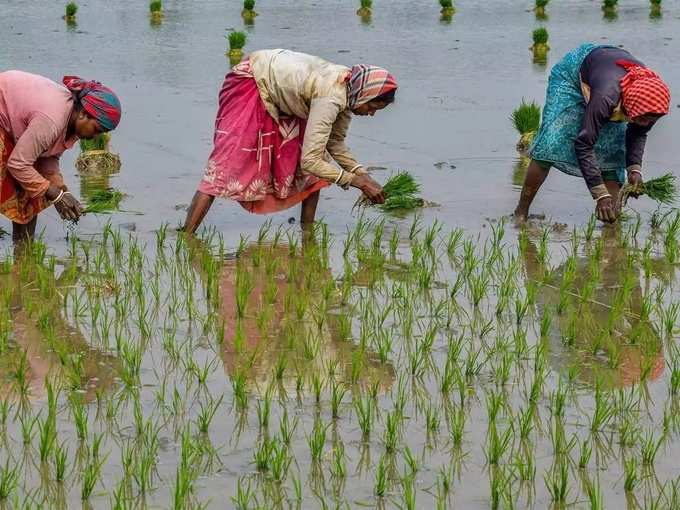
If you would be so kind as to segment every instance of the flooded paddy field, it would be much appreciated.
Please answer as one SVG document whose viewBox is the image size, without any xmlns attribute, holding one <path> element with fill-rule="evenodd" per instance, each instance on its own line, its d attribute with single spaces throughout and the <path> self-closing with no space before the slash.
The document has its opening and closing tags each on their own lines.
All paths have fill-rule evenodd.
<svg viewBox="0 0 680 510">
<path fill-rule="evenodd" d="M 61 162 L 67 184 L 83 199 L 109 186 L 124 194 L 116 212 L 86 215 L 75 228 L 63 224 L 52 209 L 38 217 L 45 234 L 24 260 L 13 260 L 10 238 L 0 240 L 5 255 L 0 266 L 0 506 L 22 508 L 678 508 L 680 356 L 677 345 L 680 294 L 676 277 L 680 215 L 640 198 L 616 227 L 604 227 L 591 220 L 593 204 L 582 181 L 553 171 L 531 211 L 544 216 L 519 229 L 510 218 L 525 171 L 515 149 L 518 137 L 508 117 L 523 98 L 543 104 L 549 69 L 563 54 L 585 41 L 621 44 L 662 74 L 673 92 L 679 89 L 680 1 L 663 1 L 662 17 L 650 17 L 649 2 L 620 0 L 617 19 L 605 18 L 598 2 L 571 0 L 547 5 L 547 20 L 537 20 L 530 2 L 460 0 L 452 19 L 441 19 L 437 2 L 374 2 L 371 20 L 361 20 L 352 1 L 258 2 L 244 51 L 285 46 L 345 64 L 366 61 L 389 68 L 401 83 L 396 104 L 371 119 L 355 118 L 347 141 L 380 182 L 397 170 L 409 170 L 421 183 L 423 196 L 438 205 L 402 216 L 352 210 L 357 191 L 323 190 L 318 212 L 321 219 L 312 236 L 301 236 L 295 209 L 266 218 L 247 214 L 233 202 L 216 202 L 197 241 L 176 234 L 211 147 L 217 92 L 228 69 L 226 31 L 243 28 L 240 1 L 165 1 L 163 21 L 152 24 L 145 2 L 92 0 L 79 6 L 76 25 L 66 26 L 61 3 L 42 1 L 3 5 L 2 64 L 59 79 L 65 73 L 97 78 L 119 92 L 124 119 L 110 141 L 123 166 L 109 175 L 80 175 L 75 166 L 78 150 L 67 152 Z M 677 101 L 649 137 L 645 159 L 646 176 L 680 169 L 676 141 L 680 128 Z M 550 48 L 545 65 L 532 62 L 532 30 L 547 27 Z"/>
</svg>

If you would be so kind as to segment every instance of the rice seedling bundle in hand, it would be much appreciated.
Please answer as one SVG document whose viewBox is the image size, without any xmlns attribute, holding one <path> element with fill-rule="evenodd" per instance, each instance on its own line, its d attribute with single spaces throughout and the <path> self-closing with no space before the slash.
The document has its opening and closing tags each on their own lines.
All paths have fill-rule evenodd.
<svg viewBox="0 0 680 510">
<path fill-rule="evenodd" d="M 93 191 L 88 201 L 88 205 L 85 209 L 85 213 L 103 213 L 118 210 L 120 204 L 125 196 L 120 191 L 113 189 L 102 189 Z"/>
<path fill-rule="evenodd" d="M 664 205 L 671 205 L 677 201 L 678 197 L 678 190 L 676 184 L 676 176 L 669 172 L 658 178 L 647 181 L 640 186 L 636 186 L 629 184 L 625 184 L 620 191 L 618 202 L 620 208 L 625 206 L 630 195 L 634 193 L 638 193 L 646 196 Z"/>
<path fill-rule="evenodd" d="M 534 102 L 528 103 L 523 99 L 519 107 L 511 114 L 511 120 L 515 128 L 520 135 L 520 139 L 517 145 L 517 150 L 521 153 L 527 152 L 540 125 L 541 113 L 541 109 L 539 105 Z"/>
<path fill-rule="evenodd" d="M 377 206 L 383 211 L 410 210 L 424 206 L 424 200 L 418 196 L 420 190 L 420 186 L 408 172 L 402 171 L 390 177 L 383 186 L 383 191 L 386 198 L 384 203 Z M 355 204 L 355 206 L 367 206 L 372 205 L 368 197 L 362 195 Z"/>
</svg>

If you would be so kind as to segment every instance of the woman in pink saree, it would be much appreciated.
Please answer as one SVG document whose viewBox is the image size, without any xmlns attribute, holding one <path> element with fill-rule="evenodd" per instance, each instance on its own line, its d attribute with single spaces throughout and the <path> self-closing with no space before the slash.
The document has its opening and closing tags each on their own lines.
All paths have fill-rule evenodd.
<svg viewBox="0 0 680 510">
<path fill-rule="evenodd" d="M 385 198 L 381 186 L 371 178 L 345 145 L 345 140 L 352 114 L 372 116 L 393 102 L 397 86 L 395 78 L 383 68 L 358 64 L 350 68 L 328 62 L 318 57 L 281 49 L 256 51 L 232 69 L 226 77 L 219 96 L 219 107 L 215 124 L 214 147 L 188 212 L 184 230 L 194 234 L 216 197 L 235 200 L 249 212 L 263 214 L 281 211 L 302 202 L 301 223 L 305 225 L 313 224 L 320 189 L 334 183 L 346 189 L 351 186 L 360 189 L 373 203 L 383 203 Z"/>
</svg>

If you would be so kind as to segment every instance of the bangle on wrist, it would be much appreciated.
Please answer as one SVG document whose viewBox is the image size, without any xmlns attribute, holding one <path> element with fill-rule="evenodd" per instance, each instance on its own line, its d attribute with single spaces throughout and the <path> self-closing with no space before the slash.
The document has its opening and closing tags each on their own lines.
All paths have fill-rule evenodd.
<svg viewBox="0 0 680 510">
<path fill-rule="evenodd" d="M 336 184 L 338 184 L 340 180 L 341 180 L 344 175 L 345 171 L 344 169 L 341 169 L 340 172 L 334 182 Z"/>
<path fill-rule="evenodd" d="M 60 190 L 59 195 L 51 202 L 52 204 L 53 205 L 57 203 L 62 200 L 66 192 L 64 190 Z"/>
<path fill-rule="evenodd" d="M 608 193 L 600 196 L 595 199 L 597 203 L 598 202 L 605 198 L 611 198 L 611 195 Z"/>
<path fill-rule="evenodd" d="M 643 175 L 641 170 L 637 169 L 630 169 L 629 171 L 628 169 L 628 174 L 630 177 L 630 174 L 635 173 L 639 174 L 641 176 Z"/>
<path fill-rule="evenodd" d="M 354 173 L 357 169 L 361 168 L 364 166 L 361 164 L 356 164 L 350 171 L 350 173 Z"/>
</svg>

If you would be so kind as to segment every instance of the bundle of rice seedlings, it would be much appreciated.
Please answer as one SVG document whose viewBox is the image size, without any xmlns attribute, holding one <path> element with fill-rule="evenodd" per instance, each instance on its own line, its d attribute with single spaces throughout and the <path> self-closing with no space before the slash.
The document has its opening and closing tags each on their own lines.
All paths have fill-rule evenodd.
<svg viewBox="0 0 680 510">
<path fill-rule="evenodd" d="M 545 19 L 546 17 L 546 13 L 545 9 L 549 1 L 550 0 L 535 0 L 535 12 L 536 16 L 540 19 Z"/>
<path fill-rule="evenodd" d="M 162 0 L 151 0 L 149 4 L 150 15 L 152 22 L 159 22 L 163 19 Z"/>
<path fill-rule="evenodd" d="M 119 156 L 110 152 L 109 149 L 110 133 L 102 133 L 89 140 L 81 139 L 80 142 L 81 153 L 76 161 L 75 166 L 80 173 L 87 173 L 100 172 L 113 173 L 118 171 L 121 166 L 121 161 Z"/>
<path fill-rule="evenodd" d="M 357 15 L 361 16 L 362 17 L 370 17 L 372 14 L 372 0 L 360 0 L 360 7 L 357 11 Z"/>
<path fill-rule="evenodd" d="M 454 14 L 455 10 L 452 0 L 439 0 L 440 5 L 441 7 L 441 11 L 440 11 L 443 16 L 450 16 Z"/>
<path fill-rule="evenodd" d="M 75 22 L 76 18 L 76 14 L 78 9 L 78 5 L 74 2 L 68 2 L 65 9 L 65 14 L 62 18 L 68 22 Z"/>
<path fill-rule="evenodd" d="M 226 37 L 228 39 L 229 47 L 228 55 L 232 62 L 237 61 L 241 59 L 243 54 L 243 49 L 246 43 L 247 37 L 245 33 L 241 31 L 230 31 Z"/>
<path fill-rule="evenodd" d="M 383 186 L 383 191 L 386 197 L 385 203 L 378 206 L 382 211 L 410 210 L 424 206 L 424 200 L 418 196 L 420 190 L 420 186 L 408 172 L 402 171 L 390 177 Z M 363 207 L 373 205 L 367 197 L 363 195 L 355 202 L 355 206 Z"/>
<path fill-rule="evenodd" d="M 669 172 L 658 178 L 647 181 L 640 186 L 636 186 L 629 184 L 625 184 L 620 191 L 619 196 L 619 209 L 625 206 L 629 197 L 633 193 L 639 193 L 648 197 L 664 205 L 671 205 L 677 201 L 678 197 L 678 190 L 676 184 L 676 176 Z"/>
<path fill-rule="evenodd" d="M 88 200 L 88 204 L 85 209 L 85 213 L 103 213 L 117 210 L 124 197 L 123 193 L 112 188 L 109 189 L 93 190 Z"/>
<path fill-rule="evenodd" d="M 529 148 L 540 125 L 541 113 L 541 107 L 534 102 L 527 103 L 523 98 L 520 106 L 514 110 L 511 116 L 511 120 L 515 128 L 520 135 L 520 139 L 517 145 L 517 150 L 521 153 L 525 153 Z"/>
<path fill-rule="evenodd" d="M 650 13 L 650 17 L 655 18 L 657 18 L 661 16 L 662 12 L 661 8 L 662 0 L 650 0 L 650 4 L 651 8 Z"/>
<path fill-rule="evenodd" d="M 241 13 L 242 17 L 246 19 L 251 19 L 258 15 L 258 13 L 254 11 L 255 5 L 255 0 L 244 0 L 243 5 L 243 9 Z"/>
</svg>

